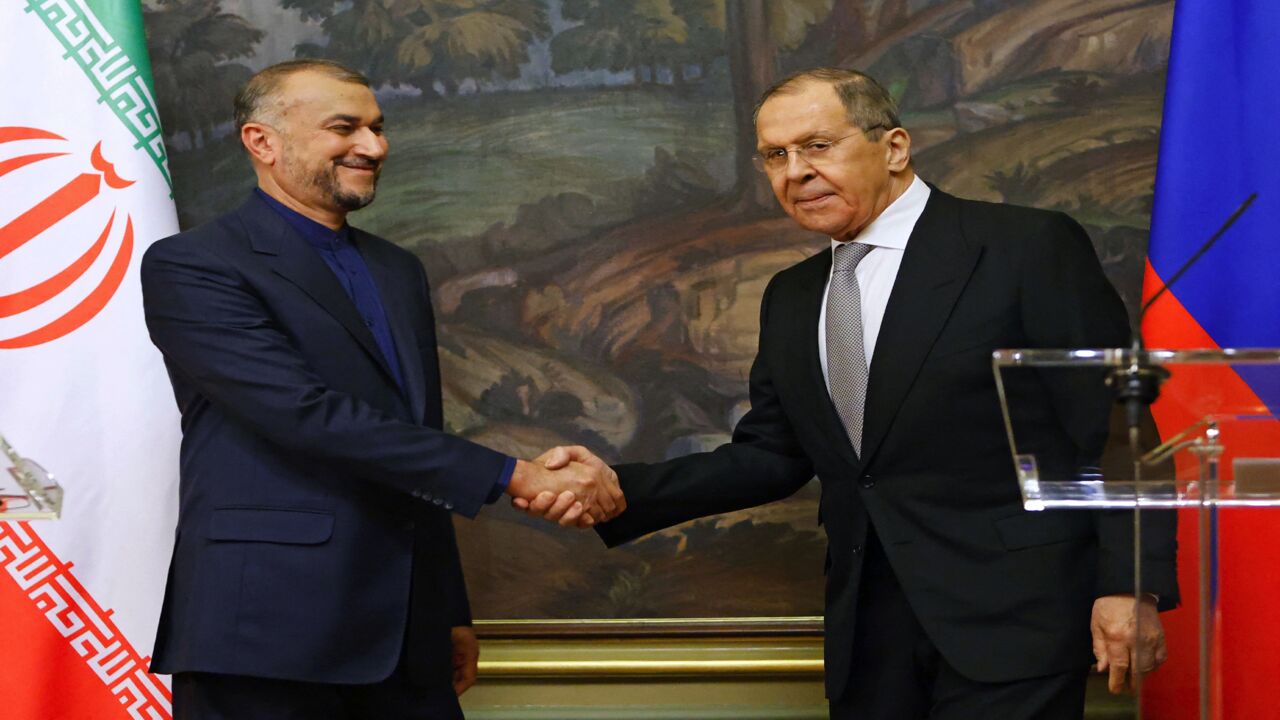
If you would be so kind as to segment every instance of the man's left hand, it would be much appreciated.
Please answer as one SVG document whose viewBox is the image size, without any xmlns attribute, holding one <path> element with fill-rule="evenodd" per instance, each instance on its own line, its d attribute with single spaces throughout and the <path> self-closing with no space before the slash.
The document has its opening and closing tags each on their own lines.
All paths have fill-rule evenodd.
<svg viewBox="0 0 1280 720">
<path fill-rule="evenodd" d="M 1131 671 L 1135 669 L 1142 674 L 1152 672 L 1167 659 L 1164 631 L 1158 614 L 1155 598 L 1146 595 L 1136 604 L 1131 593 L 1096 598 L 1092 611 L 1091 626 L 1093 650 L 1097 663 L 1097 672 L 1109 672 L 1108 688 L 1115 695 L 1132 687 Z"/>
<path fill-rule="evenodd" d="M 459 697 L 475 684 L 477 676 L 479 649 L 478 641 L 474 628 L 467 626 L 456 626 L 451 629 L 453 674 L 452 681 L 455 692 Z"/>
</svg>

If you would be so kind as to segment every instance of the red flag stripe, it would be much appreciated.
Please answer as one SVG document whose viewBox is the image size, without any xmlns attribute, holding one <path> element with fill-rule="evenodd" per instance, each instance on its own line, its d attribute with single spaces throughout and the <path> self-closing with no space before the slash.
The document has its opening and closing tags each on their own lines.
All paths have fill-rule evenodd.
<svg viewBox="0 0 1280 720">
<path fill-rule="evenodd" d="M 9 687 L 36 691 L 5 694 L 4 718 L 48 720 L 150 718 L 165 720 L 171 717 L 171 694 L 159 679 L 147 672 L 149 659 L 139 654 L 112 620 L 110 610 L 104 610 L 74 575 L 71 564 L 60 561 L 29 523 L 0 523 L 0 613 L 6 618 L 5 641 L 22 647 L 29 662 L 5 668 Z"/>
<path fill-rule="evenodd" d="M 1268 538 L 1276 537 L 1276 508 L 1229 508 L 1219 511 L 1219 579 L 1217 663 L 1212 671 L 1222 679 L 1212 698 L 1220 718 L 1252 717 L 1259 707 L 1255 699 L 1274 696 L 1270 685 L 1280 673 L 1280 657 L 1275 650 L 1272 633 L 1260 629 L 1280 627 L 1280 606 L 1273 600 L 1280 595 L 1280 574 L 1259 570 L 1270 552 Z M 1144 710 L 1150 718 L 1192 718 L 1198 705 L 1198 512 L 1194 509 L 1179 511 L 1178 572 L 1183 601 L 1179 609 L 1163 614 L 1170 659 L 1162 669 L 1144 679 Z M 1213 393 L 1221 404 L 1244 407 L 1264 405 L 1255 392 L 1231 368 L 1202 366 L 1178 370 L 1178 382 L 1169 384 L 1152 410 L 1162 437 L 1168 437 L 1197 420 L 1189 408 L 1206 402 L 1203 395 Z M 1172 349 L 1217 348 L 1217 344 L 1171 292 L 1152 306 L 1143 325 L 1149 346 Z M 1280 444 L 1280 423 L 1260 421 L 1236 428 L 1220 462 L 1224 479 L 1231 479 L 1233 456 L 1269 457 Z M 1178 467 L 1179 476 L 1195 477 L 1195 462 L 1185 457 Z M 1162 281 L 1148 262 L 1145 287 L 1159 287 Z"/>
</svg>

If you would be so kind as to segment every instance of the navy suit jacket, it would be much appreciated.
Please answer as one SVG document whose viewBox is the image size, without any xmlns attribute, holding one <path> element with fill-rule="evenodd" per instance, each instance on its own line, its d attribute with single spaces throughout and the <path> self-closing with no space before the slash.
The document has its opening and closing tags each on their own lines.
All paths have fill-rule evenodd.
<svg viewBox="0 0 1280 720">
<path fill-rule="evenodd" d="M 821 483 L 819 518 L 829 537 L 826 565 L 826 684 L 829 698 L 839 699 L 854 668 L 852 653 L 864 542 L 873 527 L 920 623 L 946 660 L 964 676 L 983 682 L 1002 682 L 1084 668 L 1091 660 L 1089 619 L 1094 598 L 1134 590 L 1131 512 L 1023 511 L 992 371 L 991 354 L 995 348 L 1126 346 L 1130 335 L 1124 305 L 1107 280 L 1083 228 L 1060 213 L 957 199 L 935 188 L 910 237 L 871 360 L 861 458 L 855 453 L 832 402 L 818 360 L 817 323 L 832 256 L 829 249 L 775 275 L 763 294 L 759 351 L 749 375 L 751 409 L 737 425 L 730 445 L 653 465 L 617 466 L 629 510 L 597 530 L 611 546 L 692 518 L 749 507 L 789 496 L 816 475 Z M 1083 388 L 1044 384 L 1039 418 L 1044 457 L 1071 464 L 1101 454 L 1110 403 L 1099 376 Z M 1166 512 L 1143 512 L 1144 588 L 1159 595 L 1165 609 L 1179 600 L 1174 564 L 1175 516 Z"/>
<path fill-rule="evenodd" d="M 330 268 L 279 214 L 255 196 L 240 208 L 209 223 L 151 245 L 141 268 L 147 326 L 154 343 L 163 353 L 182 417 L 180 504 L 176 539 L 152 665 L 156 673 L 199 671 L 328 683 L 371 683 L 388 677 L 403 653 L 410 676 L 423 682 L 446 682 L 450 671 L 449 627 L 471 622 L 450 511 L 474 517 L 508 462 L 506 456 L 442 432 L 441 394 L 433 317 L 425 271 L 413 254 L 355 228 L 350 234 L 376 281 L 396 343 L 405 387 L 397 385 L 366 326 Z"/>
</svg>

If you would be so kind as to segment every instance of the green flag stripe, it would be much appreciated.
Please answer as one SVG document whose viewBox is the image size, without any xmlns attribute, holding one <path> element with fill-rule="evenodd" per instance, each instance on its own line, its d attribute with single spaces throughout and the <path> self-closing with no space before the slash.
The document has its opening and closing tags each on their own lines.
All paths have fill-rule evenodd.
<svg viewBox="0 0 1280 720">
<path fill-rule="evenodd" d="M 26 11 L 39 17 L 65 49 L 64 59 L 74 60 L 99 93 L 98 101 L 106 104 L 135 138 L 135 149 L 144 150 L 160 171 L 172 193 L 172 181 L 168 169 L 162 129 L 153 96 L 149 58 L 146 51 L 140 4 L 135 0 L 94 1 L 72 0 L 28 0 Z"/>
</svg>

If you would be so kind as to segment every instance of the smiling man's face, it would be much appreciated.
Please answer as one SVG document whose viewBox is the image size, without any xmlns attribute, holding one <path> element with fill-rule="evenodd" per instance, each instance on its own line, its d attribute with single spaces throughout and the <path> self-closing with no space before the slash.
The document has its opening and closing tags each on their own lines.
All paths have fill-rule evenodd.
<svg viewBox="0 0 1280 720">
<path fill-rule="evenodd" d="M 279 158 L 271 168 L 276 183 L 295 200 L 309 207 L 343 213 L 361 208 L 373 201 L 378 176 L 387 151 L 382 115 L 371 89 L 358 84 L 340 81 L 317 72 L 302 71 L 286 78 L 281 92 L 283 108 L 279 131 L 283 141 Z"/>
<path fill-rule="evenodd" d="M 803 228 L 843 241 L 851 240 L 880 214 L 910 183 L 912 176 L 909 166 L 909 137 L 901 127 L 883 132 L 878 140 L 871 140 L 849 121 L 846 110 L 834 88 L 826 83 L 811 81 L 794 90 L 773 95 L 761 107 L 757 116 L 757 150 L 763 153 L 773 148 L 794 149 L 816 140 L 833 141 L 844 138 L 832 146 L 819 165 L 810 164 L 794 152 L 788 154 L 786 167 L 768 174 L 774 193 L 784 210 Z"/>
</svg>

